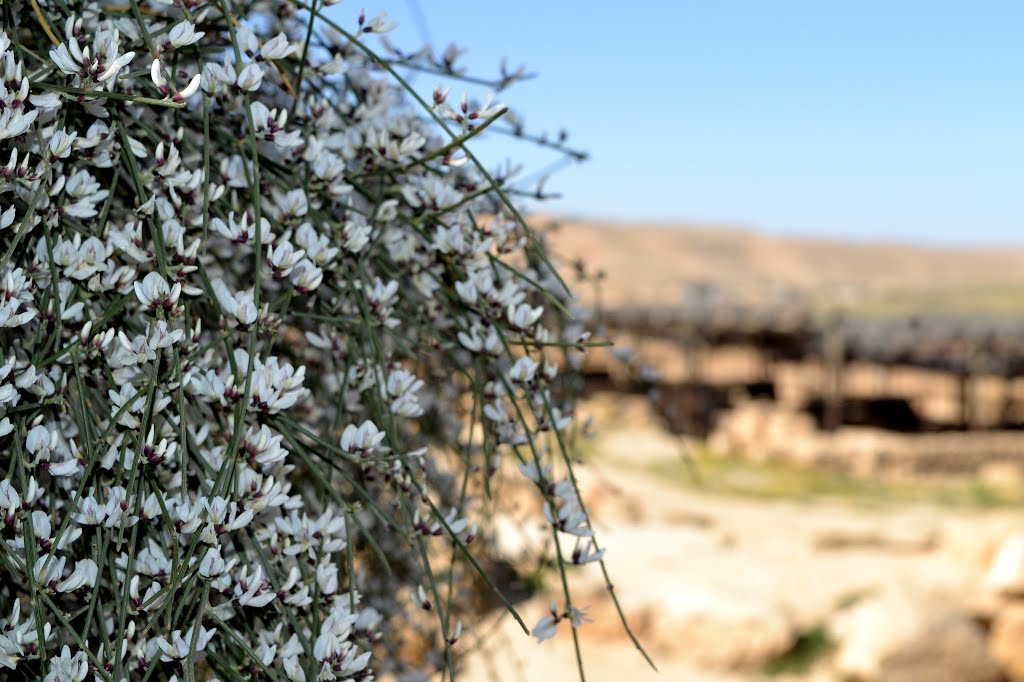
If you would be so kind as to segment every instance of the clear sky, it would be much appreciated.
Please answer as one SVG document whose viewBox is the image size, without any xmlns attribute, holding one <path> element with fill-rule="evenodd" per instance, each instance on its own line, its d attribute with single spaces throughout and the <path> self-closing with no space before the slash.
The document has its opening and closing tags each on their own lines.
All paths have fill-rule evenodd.
<svg viewBox="0 0 1024 682">
<path fill-rule="evenodd" d="M 397 44 L 414 48 L 425 34 L 441 48 L 451 42 L 468 49 L 463 63 L 483 75 L 495 73 L 502 56 L 514 65 L 524 62 L 540 76 L 501 93 L 499 99 L 523 114 L 529 130 L 556 132 L 566 126 L 572 143 L 591 153 L 591 161 L 561 170 L 546 187 L 565 196 L 547 207 L 552 212 L 626 220 L 699 221 L 740 225 L 772 232 L 949 244 L 1024 244 L 1024 2 L 804 1 L 667 0 L 647 3 L 519 0 L 509 3 L 456 0 L 386 0 L 362 4 L 370 14 L 383 7 L 401 24 L 392 37 Z M 522 160 L 530 170 L 544 167 L 553 157 L 505 140 L 481 148 L 487 160 Z M 347 0 L 331 12 L 350 26 L 361 6 Z M 438 78 L 419 75 L 416 83 L 431 89 Z"/>
</svg>

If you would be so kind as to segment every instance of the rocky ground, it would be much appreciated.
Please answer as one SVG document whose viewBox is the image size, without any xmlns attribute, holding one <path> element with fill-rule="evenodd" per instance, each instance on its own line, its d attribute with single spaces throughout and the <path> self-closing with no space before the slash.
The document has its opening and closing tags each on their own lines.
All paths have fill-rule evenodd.
<svg viewBox="0 0 1024 682">
<path fill-rule="evenodd" d="M 590 404 L 604 430 L 588 449 L 589 464 L 577 469 L 608 552 L 607 563 L 629 619 L 662 673 L 651 671 L 621 630 L 596 565 L 573 572 L 578 598 L 595 622 L 579 629 L 588 680 L 691 680 L 695 682 L 732 682 L 755 680 L 991 682 L 1024 680 L 1024 596 L 1024 535 L 1024 509 L 947 506 L 933 502 L 897 503 L 875 497 L 861 485 L 853 495 L 797 496 L 712 495 L 708 472 L 696 477 L 686 474 L 683 441 L 662 431 L 640 398 L 617 398 Z M 568 680 L 578 675 L 569 631 L 542 645 L 525 636 L 510 617 L 498 622 L 484 649 L 468 661 L 464 680 Z M 510 519 L 499 539 L 512 555 L 543 535 L 542 529 L 519 526 Z M 547 609 L 548 596 L 540 594 L 519 608 L 531 626 Z M 545 588 L 558 588 L 550 575 Z M 664 475 L 677 466 L 680 476 Z"/>
</svg>

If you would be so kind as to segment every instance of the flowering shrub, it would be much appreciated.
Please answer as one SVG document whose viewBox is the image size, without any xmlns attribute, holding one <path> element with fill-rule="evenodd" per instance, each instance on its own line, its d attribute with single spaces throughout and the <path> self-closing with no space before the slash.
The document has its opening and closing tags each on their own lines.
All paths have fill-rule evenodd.
<svg viewBox="0 0 1024 682">
<path fill-rule="evenodd" d="M 456 670 L 455 644 L 471 632 L 467 587 L 481 582 L 514 611 L 475 556 L 494 472 L 518 465 L 537 490 L 556 550 L 565 599 L 533 631 L 539 639 L 584 619 L 571 598 L 565 564 L 602 560 L 565 455 L 574 391 L 561 370 L 579 360 L 588 336 L 568 315 L 571 297 L 510 199 L 505 178 L 489 173 L 463 145 L 507 113 L 495 104 L 452 103 L 440 88 L 425 102 L 397 75 L 395 63 L 456 74 L 449 57 L 372 51 L 364 40 L 390 26 L 361 16 L 347 30 L 320 14 L 327 2 L 160 0 L 113 5 L 52 0 L 4 2 L 0 57 L 0 260 L 0 573 L 0 667 L 25 678 L 55 680 L 368 680 L 382 672 Z M 408 653 L 416 636 L 427 654 Z"/>
</svg>

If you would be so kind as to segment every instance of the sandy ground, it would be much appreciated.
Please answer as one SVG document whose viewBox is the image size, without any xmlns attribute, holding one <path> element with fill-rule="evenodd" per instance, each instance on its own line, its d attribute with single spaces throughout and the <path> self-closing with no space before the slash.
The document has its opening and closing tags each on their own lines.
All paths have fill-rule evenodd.
<svg viewBox="0 0 1024 682">
<path fill-rule="evenodd" d="M 595 463 L 577 470 L 597 521 L 601 543 L 608 547 L 607 564 L 626 612 L 662 673 L 650 670 L 619 627 L 596 566 L 581 567 L 571 574 L 577 600 L 597 622 L 579 628 L 587 680 L 693 680 L 697 682 L 752 680 L 835 680 L 822 666 L 795 676 L 764 676 L 763 651 L 780 648 L 780 632 L 802 632 L 831 623 L 848 602 L 884 592 L 929 608 L 974 608 L 993 549 L 1010 530 L 1024 528 L 1024 513 L 1013 510 L 978 511 L 927 506 L 867 506 L 851 500 L 796 502 L 713 496 L 643 473 L 650 461 L 679 461 L 680 441 L 635 418 L 631 423 L 612 423 L 596 444 Z M 541 645 L 524 635 L 512 618 L 504 618 L 488 648 L 469 661 L 463 680 L 564 680 L 578 677 L 569 629 Z M 522 606 L 521 613 L 530 626 L 545 613 L 548 598 L 540 595 Z"/>
</svg>

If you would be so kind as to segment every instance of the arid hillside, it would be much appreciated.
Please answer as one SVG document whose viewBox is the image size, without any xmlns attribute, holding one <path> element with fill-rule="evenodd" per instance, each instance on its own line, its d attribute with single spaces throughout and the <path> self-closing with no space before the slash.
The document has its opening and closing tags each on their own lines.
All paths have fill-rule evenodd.
<svg viewBox="0 0 1024 682">
<path fill-rule="evenodd" d="M 550 234 L 553 246 L 564 259 L 582 259 L 590 270 L 603 270 L 607 275 L 601 295 L 605 305 L 640 304 L 676 305 L 693 296 L 693 285 L 703 285 L 717 297 L 748 302 L 776 302 L 803 300 L 816 306 L 842 304 L 868 313 L 931 312 L 963 312 L 1005 314 L 1024 312 L 1024 248 L 945 249 L 890 243 L 849 242 L 771 235 L 725 226 L 622 224 L 565 220 Z M 593 301 L 594 291 L 582 288 L 585 299 Z"/>
</svg>

